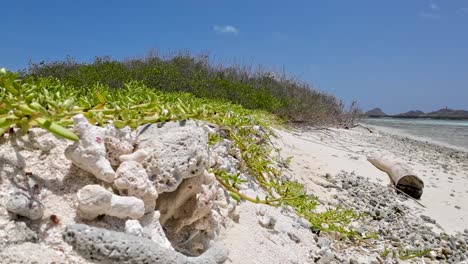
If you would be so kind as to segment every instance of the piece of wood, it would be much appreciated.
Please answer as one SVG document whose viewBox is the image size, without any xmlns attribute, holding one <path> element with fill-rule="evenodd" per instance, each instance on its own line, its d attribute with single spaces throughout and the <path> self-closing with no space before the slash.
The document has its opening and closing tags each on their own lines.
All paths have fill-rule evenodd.
<svg viewBox="0 0 468 264">
<path fill-rule="evenodd" d="M 359 126 L 364 128 L 367 129 L 370 133 L 374 133 L 373 132 L 370 128 L 365 126 L 361 124 L 357 124 L 356 126 L 355 124 L 355 127 Z"/>
<path fill-rule="evenodd" d="M 369 157 L 367 160 L 380 170 L 386 172 L 389 176 L 392 182 L 396 188 L 400 190 L 414 198 L 419 199 L 423 193 L 424 183 L 421 178 L 415 175 L 405 164 L 392 162 L 381 158 L 373 157 Z"/>
</svg>

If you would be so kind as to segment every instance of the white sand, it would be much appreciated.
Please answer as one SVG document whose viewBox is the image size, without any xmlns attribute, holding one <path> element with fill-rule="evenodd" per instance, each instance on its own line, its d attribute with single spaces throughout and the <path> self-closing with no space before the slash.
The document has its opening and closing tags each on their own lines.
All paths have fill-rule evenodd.
<svg viewBox="0 0 468 264">
<path fill-rule="evenodd" d="M 386 173 L 379 170 L 366 160 L 368 155 L 378 155 L 393 161 L 401 161 L 407 164 L 425 183 L 424 193 L 419 201 L 425 208 L 412 200 L 408 200 L 404 203 L 414 210 L 415 217 L 422 214 L 436 220 L 440 228 L 434 226 L 434 231 L 452 234 L 463 231 L 467 227 L 468 213 L 468 199 L 468 153 L 455 152 L 463 157 L 458 159 L 449 157 L 453 150 L 422 142 L 414 141 L 378 131 L 371 133 L 360 127 L 349 130 L 339 129 L 295 131 L 276 130 L 278 138 L 274 140 L 275 145 L 280 148 L 283 157 L 293 156 L 290 168 L 293 178 L 305 184 L 309 192 L 315 194 L 323 204 L 334 204 L 334 194 L 340 195 L 335 188 L 326 188 L 329 183 L 326 174 L 333 176 L 341 171 L 354 172 L 384 186 L 390 184 L 390 180 Z M 240 222 L 234 224 L 224 232 L 222 239 L 226 242 L 230 252 L 230 263 L 312 263 L 313 252 L 317 247 L 313 240 L 314 235 L 305 229 L 301 236 L 301 243 L 293 243 L 283 232 L 278 233 L 259 227 L 256 213 L 256 205 L 245 202 L 240 205 Z M 286 223 L 284 217 L 275 212 L 280 222 Z M 318 207 L 319 211 L 325 209 L 325 205 Z M 454 207 L 460 205 L 460 210 Z M 352 255 L 357 256 L 357 250 Z"/>
<path fill-rule="evenodd" d="M 351 130 L 335 129 L 288 132 L 281 130 L 277 132 L 280 137 L 277 141 L 284 155 L 294 157 L 291 166 L 297 180 L 304 182 L 313 192 L 323 200 L 331 199 L 335 191 L 319 186 L 326 183 L 324 177 L 326 173 L 333 175 L 342 170 L 349 172 L 353 171 L 358 175 L 364 176 L 383 185 L 391 184 L 387 174 L 378 170 L 366 160 L 368 155 L 380 156 L 390 160 L 407 164 L 425 183 L 424 193 L 419 201 L 425 208 L 413 201 L 408 201 L 407 205 L 413 208 L 415 212 L 429 216 L 437 221 L 446 233 L 452 234 L 457 232 L 461 232 L 468 227 L 468 154 L 423 142 L 416 141 L 378 131 L 371 133 L 360 126 Z"/>
</svg>

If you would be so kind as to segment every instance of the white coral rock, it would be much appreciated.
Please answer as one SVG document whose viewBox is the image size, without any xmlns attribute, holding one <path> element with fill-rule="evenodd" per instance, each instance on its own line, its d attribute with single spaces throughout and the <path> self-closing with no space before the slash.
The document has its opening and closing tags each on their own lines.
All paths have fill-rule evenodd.
<svg viewBox="0 0 468 264">
<path fill-rule="evenodd" d="M 116 171 L 116 178 L 114 182 L 114 186 L 119 190 L 121 194 L 133 196 L 137 197 L 143 200 L 145 204 L 145 211 L 148 212 L 154 211 L 158 194 L 152 182 L 148 178 L 146 171 L 141 164 L 135 161 L 125 161 L 120 165 Z"/>
<path fill-rule="evenodd" d="M 210 167 L 218 169 L 223 170 L 231 174 L 236 174 L 241 167 L 242 163 L 240 151 L 232 146 L 232 142 L 226 139 L 218 142 L 210 149 Z"/>
<path fill-rule="evenodd" d="M 207 248 L 210 240 L 214 239 L 219 231 L 219 224 L 224 222 L 224 217 L 219 214 L 218 207 L 228 208 L 228 206 L 226 202 L 224 192 L 221 196 L 213 174 L 207 173 L 205 170 L 205 173 L 196 177 L 185 179 L 175 192 L 164 193 L 159 196 L 157 203 L 157 208 L 161 213 L 160 223 L 165 227 L 166 234 L 172 243 L 175 249 L 188 254 L 197 254 Z"/>
<path fill-rule="evenodd" d="M 142 200 L 135 197 L 118 196 L 105 189 L 105 188 L 99 185 L 87 185 L 78 191 L 77 195 L 78 201 L 78 210 L 81 217 L 85 219 L 93 219 L 100 215 L 104 214 L 121 218 L 139 219 L 144 215 L 145 211 L 144 204 Z"/>
<path fill-rule="evenodd" d="M 126 141 L 110 136 L 106 136 L 104 140 L 105 144 L 106 152 L 106 158 L 108 159 L 112 166 L 119 166 L 121 162 L 120 157 L 120 156 L 125 155 L 131 154 L 133 150 L 133 145 Z"/>
<path fill-rule="evenodd" d="M 147 125 L 139 128 L 140 134 L 138 148 L 146 151 L 150 154 L 144 160 L 142 164 L 148 173 L 150 179 L 153 183 L 159 193 L 168 192 L 172 192 L 177 189 L 182 180 L 200 175 L 205 171 L 208 161 L 208 138 L 207 134 L 200 124 L 194 121 L 185 121 L 181 122 L 170 122 L 156 125 Z"/>
<path fill-rule="evenodd" d="M 140 149 L 130 154 L 121 155 L 119 159 L 120 159 L 121 162 L 130 161 L 135 161 L 140 163 L 150 154 L 144 149 Z"/>
<path fill-rule="evenodd" d="M 123 128 L 119 129 L 110 124 L 110 125 L 106 127 L 106 136 L 107 136 L 119 139 L 120 141 L 124 141 L 132 145 L 136 144 L 137 140 L 137 136 L 136 131 L 132 130 L 131 128 L 127 126 Z"/>
<path fill-rule="evenodd" d="M 103 128 L 91 125 L 84 116 L 81 114 L 73 117 L 74 125 L 74 129 L 80 137 L 79 141 L 68 147 L 65 151 L 65 156 L 73 162 L 77 166 L 93 174 L 97 178 L 106 182 L 113 182 L 115 174 L 110 162 L 106 158 L 106 149 L 104 143 L 105 133 L 105 129 Z"/>
<path fill-rule="evenodd" d="M 165 248 L 169 249 L 174 250 L 171 243 L 168 239 L 162 226 L 159 220 L 160 220 L 160 216 L 161 216 L 159 211 L 154 211 L 152 218 L 151 224 L 147 227 L 151 230 L 151 239 L 158 244 Z"/>
<path fill-rule="evenodd" d="M 146 238 L 151 239 L 151 233 L 149 229 L 142 227 L 139 221 L 137 220 L 127 220 L 125 223 L 125 232 L 129 234 L 133 234 L 133 235 Z"/>
</svg>

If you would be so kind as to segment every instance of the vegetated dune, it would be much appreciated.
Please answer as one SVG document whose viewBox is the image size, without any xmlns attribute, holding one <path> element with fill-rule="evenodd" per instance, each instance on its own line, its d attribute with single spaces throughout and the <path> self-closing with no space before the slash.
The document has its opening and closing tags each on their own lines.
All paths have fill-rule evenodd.
<svg viewBox="0 0 468 264">
<path fill-rule="evenodd" d="M 1 134 L 0 143 L 0 257 L 4 263 L 93 263 L 225 263 L 349 263 L 402 262 L 414 260 L 459 262 L 466 258 L 467 235 L 451 230 L 450 235 L 439 234 L 434 228 L 446 228 L 445 218 L 421 214 L 407 198 L 386 187 L 374 177 L 378 172 L 357 162 L 369 150 L 374 151 L 391 147 L 390 153 L 404 157 L 406 143 L 400 140 L 394 141 L 382 134 L 356 135 L 356 130 L 307 129 L 312 131 L 277 130 L 282 125 L 276 117 L 264 111 L 246 109 L 238 105 L 214 99 L 197 98 L 189 94 L 156 91 L 138 82 L 130 82 L 116 90 L 101 84 L 85 87 L 78 87 L 48 78 L 19 78 L 13 73 L 2 71 L 0 75 L 1 100 L 0 115 Z M 463 161 L 463 153 L 450 153 L 462 159 L 456 172 L 467 168 Z M 354 149 L 354 144 L 362 144 L 363 148 Z M 412 143 L 409 149 L 417 148 L 417 143 Z M 336 158 L 332 163 L 321 163 Z"/>
<path fill-rule="evenodd" d="M 194 56 L 187 53 L 179 53 L 178 55 L 165 57 L 150 55 L 143 59 L 130 59 L 122 61 L 114 60 L 109 57 L 96 58 L 92 63 L 79 63 L 70 58 L 64 61 L 33 63 L 24 74 L 36 77 L 53 77 L 76 87 L 87 86 L 93 86 L 98 82 L 113 88 L 121 88 L 130 81 L 138 81 L 150 88 L 161 91 L 178 92 L 187 92 L 201 98 L 212 98 L 225 100 L 242 106 L 249 109 L 258 109 L 268 111 L 293 122 L 322 124 L 334 122 L 339 124 L 337 120 L 345 111 L 343 102 L 331 95 L 314 89 L 306 83 L 290 78 L 284 74 L 277 74 L 269 71 L 259 70 L 254 70 L 250 67 L 237 65 L 218 65 L 210 63 L 208 55 Z"/>
<path fill-rule="evenodd" d="M 6 262 L 30 262 L 85 263 L 94 260 L 122 263 L 141 258 L 143 262 L 159 259 L 161 264 L 172 261 L 212 263 L 223 262 L 227 257 L 226 247 L 210 243 L 219 236 L 220 230 L 239 217 L 235 210 L 237 203 L 243 200 L 262 205 L 278 215 L 300 215 L 308 219 L 282 217 L 290 224 L 282 224 L 287 228 L 297 221 L 294 228 L 283 231 L 295 238 L 312 227 L 316 230 L 336 229 L 335 224 L 322 228 L 320 214 L 314 214 L 316 198 L 307 194 L 302 184 L 290 180 L 281 173 L 281 159 L 269 142 L 272 134 L 268 124 L 278 122 L 266 112 L 249 110 L 226 102 L 196 98 L 188 94 L 159 92 L 134 81 L 117 90 L 98 84 L 91 87 L 74 87 L 52 79 L 30 78 L 19 79 L 11 72 L 2 71 L 0 77 L 2 102 L 1 109 L 1 173 L 3 240 L 1 254 Z M 150 252 L 152 244 L 155 251 L 161 251 L 161 255 Z M 304 253 L 300 262 L 311 257 Z M 147 243 L 151 245 L 139 248 L 137 244 Z M 307 232 L 311 244 L 313 240 L 312 233 Z M 34 254 L 24 254 L 25 247 Z M 266 219 L 265 226 L 275 225 Z M 257 213 L 263 217 L 265 208 Z"/>
</svg>

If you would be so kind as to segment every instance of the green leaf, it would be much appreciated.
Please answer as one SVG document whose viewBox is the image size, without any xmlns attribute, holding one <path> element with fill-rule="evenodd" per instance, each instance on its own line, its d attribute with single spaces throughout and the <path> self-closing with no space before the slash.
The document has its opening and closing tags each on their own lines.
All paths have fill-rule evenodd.
<svg viewBox="0 0 468 264">
<path fill-rule="evenodd" d="M 47 110 L 38 103 L 37 102 L 33 102 L 29 104 L 29 107 L 34 110 L 39 111 L 43 114 L 47 114 L 48 113 Z"/>
<path fill-rule="evenodd" d="M 79 138 L 76 134 L 69 130 L 49 120 L 46 120 L 42 118 L 37 118 L 36 120 L 39 125 L 39 126 L 60 137 L 68 139 L 73 141 L 77 141 L 80 139 Z"/>
<path fill-rule="evenodd" d="M 15 121 L 5 118 L 0 118 L 0 128 L 9 128 L 14 122 Z"/>
<path fill-rule="evenodd" d="M 120 120 L 113 120 L 113 125 L 117 128 L 124 128 L 126 125 L 126 123 Z"/>
<path fill-rule="evenodd" d="M 239 203 L 241 202 L 241 199 L 239 195 L 233 192 L 229 192 L 230 196 Z"/>
<path fill-rule="evenodd" d="M 105 104 L 106 102 L 106 101 L 102 95 L 99 91 L 96 91 L 96 95 L 101 104 Z"/>
</svg>

